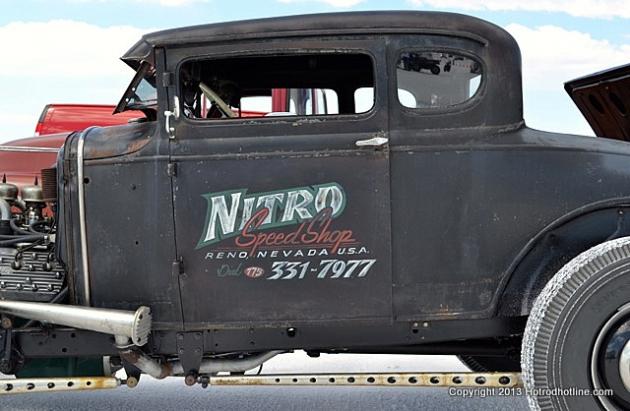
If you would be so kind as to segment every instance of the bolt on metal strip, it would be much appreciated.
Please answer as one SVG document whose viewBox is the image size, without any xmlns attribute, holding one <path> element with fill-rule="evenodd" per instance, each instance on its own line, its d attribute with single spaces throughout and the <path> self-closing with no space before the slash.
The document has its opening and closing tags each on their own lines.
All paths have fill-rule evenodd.
<svg viewBox="0 0 630 411">
<path fill-rule="evenodd" d="M 112 377 L 71 377 L 69 378 L 30 378 L 4 379 L 0 380 L 0 395 L 39 392 L 81 391 L 89 390 L 110 389 L 119 387 L 122 383 L 119 379 Z"/>
<path fill-rule="evenodd" d="M 267 386 L 271 385 L 322 386 L 382 386 L 453 387 L 522 387 L 520 373 L 464 373 L 353 373 L 343 374 L 263 375 L 217 376 L 210 377 L 210 385 L 246 385 Z"/>
</svg>

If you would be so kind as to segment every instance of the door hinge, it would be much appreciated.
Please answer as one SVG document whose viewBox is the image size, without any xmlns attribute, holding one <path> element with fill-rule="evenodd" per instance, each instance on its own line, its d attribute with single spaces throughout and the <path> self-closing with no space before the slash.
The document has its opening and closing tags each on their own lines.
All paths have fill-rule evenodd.
<svg viewBox="0 0 630 411">
<path fill-rule="evenodd" d="M 185 273 L 184 268 L 184 262 L 183 257 L 180 256 L 177 260 L 173 261 L 172 266 L 172 274 L 177 276 L 182 275 Z"/>
<path fill-rule="evenodd" d="M 172 177 L 176 177 L 177 175 L 177 163 L 168 163 L 167 168 L 167 175 Z"/>
</svg>

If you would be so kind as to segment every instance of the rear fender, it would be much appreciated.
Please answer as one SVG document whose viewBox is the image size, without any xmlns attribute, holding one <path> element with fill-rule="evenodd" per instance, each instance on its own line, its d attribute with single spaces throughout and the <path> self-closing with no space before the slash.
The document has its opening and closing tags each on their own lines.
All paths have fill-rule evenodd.
<svg viewBox="0 0 630 411">
<path fill-rule="evenodd" d="M 630 235 L 630 199 L 616 199 L 586 206 L 564 216 L 548 226 L 535 237 L 530 242 L 521 252 L 513 264 L 508 281 L 501 294 L 497 310 L 497 316 L 517 316 L 528 315 L 536 298 L 552 276 L 569 261 L 584 251 L 596 245 L 612 239 Z"/>
</svg>

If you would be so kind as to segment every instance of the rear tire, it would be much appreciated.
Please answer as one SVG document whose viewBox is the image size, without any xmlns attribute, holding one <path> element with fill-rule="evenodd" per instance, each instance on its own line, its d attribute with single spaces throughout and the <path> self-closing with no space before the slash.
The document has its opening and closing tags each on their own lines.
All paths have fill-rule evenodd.
<svg viewBox="0 0 630 411">
<path fill-rule="evenodd" d="M 593 410 L 602 409 L 613 410 L 628 409 L 629 403 L 625 402 L 630 396 L 629 386 L 623 384 L 620 377 L 621 356 L 611 367 L 609 353 L 615 347 L 624 347 L 630 337 L 630 305 L 630 236 L 601 244 L 581 254 L 564 266 L 547 284 L 537 299 L 529 316 L 522 344 L 522 359 L 523 378 L 530 407 L 534 410 Z M 614 395 L 584 395 L 586 389 L 592 393 L 593 388 L 614 389 Z M 609 324 L 616 318 L 620 319 L 613 328 L 609 328 Z M 616 337 L 616 344 L 612 344 L 612 337 Z"/>
</svg>

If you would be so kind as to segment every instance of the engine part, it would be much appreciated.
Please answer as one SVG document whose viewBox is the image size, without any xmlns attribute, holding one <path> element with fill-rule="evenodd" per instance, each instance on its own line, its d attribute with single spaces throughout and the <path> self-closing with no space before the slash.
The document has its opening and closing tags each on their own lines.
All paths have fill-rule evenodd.
<svg viewBox="0 0 630 411">
<path fill-rule="evenodd" d="M 4 323 L 3 326 L 0 330 L 0 373 L 5 374 L 12 374 L 23 365 L 24 360 L 22 355 L 14 344 L 13 331 L 10 324 L 6 329 Z"/>
<path fill-rule="evenodd" d="M 0 235 L 10 235 L 12 231 L 11 230 L 10 225 L 10 221 L 6 220 L 0 220 Z"/>
<path fill-rule="evenodd" d="M 11 207 L 8 201 L 0 198 L 0 235 L 6 235 L 11 234 L 10 221 L 12 216 L 11 211 Z"/>
<path fill-rule="evenodd" d="M 24 202 L 42 203 L 44 202 L 43 195 L 42 187 L 38 183 L 37 177 L 34 184 L 32 185 L 22 187 L 21 192 L 21 197 Z"/>
<path fill-rule="evenodd" d="M 16 201 L 18 194 L 18 188 L 16 185 L 12 184 L 6 182 L 6 175 L 4 175 L 1 183 L 0 184 L 0 199 L 10 202 Z"/>
<path fill-rule="evenodd" d="M 172 375 L 172 366 L 168 363 L 161 363 L 147 356 L 138 349 L 131 348 L 120 351 L 120 357 L 143 372 L 157 379 L 162 379 L 168 376 Z"/>
<path fill-rule="evenodd" d="M 49 302 L 62 290 L 66 275 L 64 269 L 49 248 L 44 246 L 35 246 L 26 251 L 20 251 L 15 248 L 0 248 L 0 298 L 11 300 L 22 301 Z"/>
<path fill-rule="evenodd" d="M 56 167 L 52 167 L 54 168 L 41 169 L 41 182 L 43 198 L 45 202 L 57 202 L 57 171 Z"/>
<path fill-rule="evenodd" d="M 23 219 L 26 224 L 30 225 L 43 219 L 43 215 L 42 212 L 46 205 L 44 200 L 42 188 L 38 183 L 37 177 L 33 185 L 21 187 L 21 200 L 25 207 L 23 214 Z"/>
<path fill-rule="evenodd" d="M 151 317 L 150 308 L 143 306 L 139 307 L 135 312 L 131 311 L 87 307 L 81 306 L 63 305 L 32 302 L 8 301 L 0 301 L 0 312 L 28 319 L 103 333 L 114 335 L 117 340 L 131 340 L 133 344 L 140 346 L 146 344 L 151 328 Z"/>
</svg>

